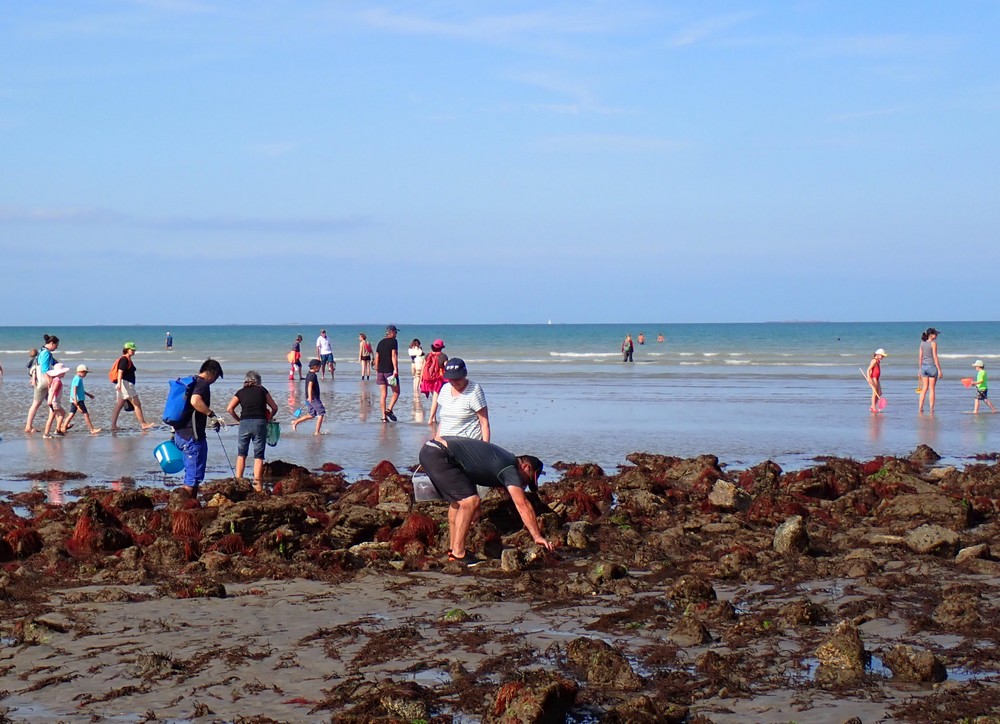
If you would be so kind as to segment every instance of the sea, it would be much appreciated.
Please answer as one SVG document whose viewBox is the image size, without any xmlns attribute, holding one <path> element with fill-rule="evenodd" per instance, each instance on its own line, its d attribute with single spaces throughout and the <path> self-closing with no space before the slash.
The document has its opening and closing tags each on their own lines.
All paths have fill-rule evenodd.
<svg viewBox="0 0 1000 724">
<path fill-rule="evenodd" d="M 107 432 L 115 395 L 106 375 L 126 340 L 136 342 L 137 386 L 148 420 L 159 422 L 170 379 L 194 373 L 205 358 L 219 359 L 226 376 L 212 387 L 212 407 L 221 412 L 250 369 L 257 371 L 281 408 L 282 436 L 267 456 L 315 469 L 332 461 L 357 480 L 383 459 L 405 470 L 416 463 L 419 448 L 430 434 L 427 417 L 431 404 L 412 387 L 406 350 L 416 337 L 429 352 L 432 340 L 443 338 L 448 356 L 461 357 L 487 396 L 493 441 L 513 452 L 539 455 L 556 480 L 555 462 L 595 462 L 611 474 L 635 451 L 687 457 L 710 452 L 731 469 L 743 469 L 771 459 L 787 470 L 815 465 L 824 455 L 869 459 L 879 455 L 907 455 L 922 443 L 934 448 L 946 464 L 964 465 L 1000 448 L 1000 415 L 971 415 L 974 393 L 960 382 L 973 374 L 972 361 L 982 358 L 989 372 L 1000 357 L 1000 322 L 931 322 L 676 324 L 398 325 L 403 390 L 396 408 L 398 423 L 381 423 L 377 384 L 359 379 L 358 333 L 364 331 L 375 346 L 386 325 L 172 326 L 173 350 L 165 350 L 165 326 L 0 327 L 0 363 L 5 373 L 0 384 L 0 487 L 15 492 L 29 487 L 28 473 L 51 469 L 86 473 L 81 485 L 109 483 L 126 477 L 147 485 L 177 485 L 181 476 L 162 474 L 152 451 L 171 434 L 164 425 L 142 434 L 132 414 L 122 413 L 123 432 Z M 22 432 L 31 394 L 26 374 L 27 349 L 41 346 L 44 332 L 61 338 L 56 358 L 72 368 L 88 364 L 87 390 L 97 396 L 89 405 L 95 424 L 106 431 L 92 437 L 80 418 L 66 437 L 49 440 Z M 328 415 L 320 437 L 309 422 L 292 433 L 289 424 L 303 400 L 304 382 L 288 379 L 287 354 L 297 333 L 303 335 L 303 358 L 308 360 L 321 327 L 332 339 L 337 366 L 334 378 L 320 381 Z M 934 415 L 918 415 L 916 387 L 919 334 L 931 324 L 939 329 L 939 355 L 943 371 Z M 235 425 L 210 438 L 208 480 L 231 476 L 238 442 Z M 862 372 L 879 346 L 889 352 L 881 367 L 886 408 L 876 415 L 869 412 L 870 392 Z M 635 346 L 634 362 L 623 364 L 620 349 L 625 334 L 645 334 L 645 344 Z M 34 424 L 44 425 L 44 410 Z"/>
</svg>

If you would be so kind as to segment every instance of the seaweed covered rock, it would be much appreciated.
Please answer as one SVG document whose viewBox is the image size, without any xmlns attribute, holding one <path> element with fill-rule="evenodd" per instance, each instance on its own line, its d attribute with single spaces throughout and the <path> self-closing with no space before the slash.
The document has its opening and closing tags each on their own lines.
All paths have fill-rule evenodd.
<svg viewBox="0 0 1000 724">
<path fill-rule="evenodd" d="M 577 683 L 552 672 L 542 671 L 531 671 L 519 679 L 504 683 L 497 691 L 492 705 L 487 711 L 482 720 L 484 724 L 541 724 L 564 721 L 575 701 L 578 689 Z"/>
<path fill-rule="evenodd" d="M 270 498 L 258 499 L 222 508 L 217 518 L 203 529 L 202 536 L 205 543 L 209 545 L 228 535 L 237 534 L 247 543 L 251 544 L 259 537 L 270 531 L 281 528 L 303 529 L 307 517 L 305 511 L 306 505 L 314 501 L 293 496 L 276 496 Z"/>
<path fill-rule="evenodd" d="M 892 648 L 883 657 L 883 663 L 892 671 L 894 680 L 908 682 L 937 682 L 944 681 L 947 676 L 945 667 L 939 658 L 929 651 L 916 649 L 907 645 L 900 645 Z"/>
<path fill-rule="evenodd" d="M 591 686 L 606 686 L 616 690 L 627 691 L 635 691 L 642 687 L 643 681 L 633 670 L 628 661 L 620 650 L 601 640 L 587 637 L 572 639 L 567 645 L 566 652 L 569 663 L 581 672 Z"/>
<path fill-rule="evenodd" d="M 864 647 L 857 627 L 852 621 L 846 620 L 840 622 L 829 637 L 817 648 L 815 654 L 820 663 L 817 673 L 817 680 L 827 684 L 848 684 L 860 680 L 868 663 L 869 656 Z"/>
</svg>

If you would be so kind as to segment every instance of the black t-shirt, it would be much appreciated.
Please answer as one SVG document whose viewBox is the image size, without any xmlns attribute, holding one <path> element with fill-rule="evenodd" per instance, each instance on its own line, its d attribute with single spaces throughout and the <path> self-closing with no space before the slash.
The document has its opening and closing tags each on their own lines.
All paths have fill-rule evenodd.
<svg viewBox="0 0 1000 724">
<path fill-rule="evenodd" d="M 123 372 L 122 379 L 134 385 L 136 383 L 135 366 L 129 357 L 123 354 L 118 361 L 117 367 L 119 371 Z"/>
<path fill-rule="evenodd" d="M 183 427 L 176 429 L 176 433 L 187 439 L 205 439 L 207 417 L 205 414 L 195 411 L 191 405 L 190 398 L 198 394 L 205 404 L 211 406 L 211 383 L 206 379 L 197 375 L 192 385 L 185 412 L 187 419 Z"/>
<path fill-rule="evenodd" d="M 305 382 L 306 388 L 307 400 L 319 400 L 320 396 L 319 379 L 316 373 L 310 370 L 307 374 Z"/>
<path fill-rule="evenodd" d="M 241 419 L 266 419 L 266 414 L 267 408 L 266 399 L 268 392 L 263 386 L 257 385 L 247 387 L 243 387 L 234 394 L 240 400 L 240 415 Z"/>
<path fill-rule="evenodd" d="M 474 439 L 444 436 L 450 454 L 474 484 L 486 487 L 506 487 L 515 486 L 523 489 L 525 485 L 519 474 L 516 456 L 497 445 Z"/>
<path fill-rule="evenodd" d="M 378 361 L 376 372 L 390 374 L 395 371 L 392 360 L 392 354 L 394 351 L 398 353 L 398 342 L 396 338 L 392 337 L 385 337 L 379 342 L 376 350 Z"/>
</svg>

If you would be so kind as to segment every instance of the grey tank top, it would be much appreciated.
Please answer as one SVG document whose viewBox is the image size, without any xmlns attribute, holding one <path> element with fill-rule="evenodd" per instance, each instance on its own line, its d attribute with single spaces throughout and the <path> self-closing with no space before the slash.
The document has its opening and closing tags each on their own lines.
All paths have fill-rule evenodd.
<svg viewBox="0 0 1000 724">
<path fill-rule="evenodd" d="M 935 366 L 931 340 L 922 341 L 920 345 L 920 353 L 921 365 Z"/>
</svg>

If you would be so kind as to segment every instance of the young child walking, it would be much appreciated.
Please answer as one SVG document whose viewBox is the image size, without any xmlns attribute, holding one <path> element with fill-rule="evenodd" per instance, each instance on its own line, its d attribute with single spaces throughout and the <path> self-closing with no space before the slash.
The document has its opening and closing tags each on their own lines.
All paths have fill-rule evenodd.
<svg viewBox="0 0 1000 724">
<path fill-rule="evenodd" d="M 311 419 L 316 418 L 315 435 L 320 435 L 322 426 L 326 411 L 320 396 L 319 380 L 317 373 L 320 369 L 322 364 L 319 359 L 311 359 L 308 365 L 309 372 L 306 377 L 306 402 L 308 413 L 292 421 L 292 430 L 295 431 L 298 425 Z"/>
<path fill-rule="evenodd" d="M 972 366 L 977 370 L 976 378 L 974 383 L 978 391 L 978 393 L 975 399 L 973 413 L 978 415 L 980 401 L 984 401 L 994 414 L 998 411 L 988 398 L 988 378 L 983 361 L 977 359 Z"/>
<path fill-rule="evenodd" d="M 85 391 L 84 379 L 90 371 L 86 365 L 82 364 L 76 368 L 76 374 L 71 382 L 70 409 L 62 424 L 61 431 L 64 435 L 70 428 L 72 421 L 77 412 L 82 414 L 91 434 L 101 433 L 101 428 L 96 428 L 92 422 L 86 404 L 85 398 L 95 399 L 94 394 Z"/>
<path fill-rule="evenodd" d="M 49 378 L 48 397 L 49 415 L 44 430 L 43 437 L 47 439 L 53 438 L 53 423 L 55 423 L 55 434 L 60 436 L 64 434 L 61 430 L 63 419 L 66 414 L 61 402 L 63 387 L 63 378 L 70 369 L 61 363 L 58 363 L 47 372 Z"/>
</svg>

